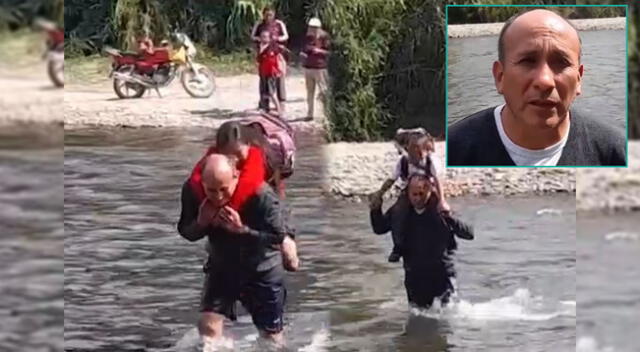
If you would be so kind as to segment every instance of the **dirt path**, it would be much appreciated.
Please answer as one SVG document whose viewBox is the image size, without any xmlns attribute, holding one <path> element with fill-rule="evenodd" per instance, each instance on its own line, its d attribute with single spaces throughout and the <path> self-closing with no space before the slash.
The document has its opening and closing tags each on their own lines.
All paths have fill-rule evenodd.
<svg viewBox="0 0 640 352">
<path fill-rule="evenodd" d="M 62 124 L 64 117 L 63 102 L 64 90 L 55 88 L 47 76 L 45 62 L 41 64 L 34 64 L 28 69 L 14 70 L 10 67 L 0 64 L 0 126 L 40 124 Z"/>
<path fill-rule="evenodd" d="M 160 90 L 162 97 L 158 96 L 155 91 L 147 92 L 142 99 L 118 99 L 113 90 L 111 81 L 89 86 L 73 85 L 65 87 L 64 101 L 65 121 L 65 129 L 91 125 L 122 126 L 137 127 L 149 126 L 156 127 L 208 127 L 215 128 L 230 118 L 243 116 L 257 107 L 258 101 L 258 75 L 245 74 L 244 75 L 216 78 L 217 90 L 211 98 L 203 99 L 193 99 L 186 93 L 179 82 L 175 81 L 168 87 Z M 294 71 L 286 78 L 287 100 L 285 117 L 299 130 L 320 131 L 324 120 L 320 103 L 316 103 L 316 118 L 311 122 L 305 121 L 306 111 L 306 91 L 302 74 Z"/>
</svg>

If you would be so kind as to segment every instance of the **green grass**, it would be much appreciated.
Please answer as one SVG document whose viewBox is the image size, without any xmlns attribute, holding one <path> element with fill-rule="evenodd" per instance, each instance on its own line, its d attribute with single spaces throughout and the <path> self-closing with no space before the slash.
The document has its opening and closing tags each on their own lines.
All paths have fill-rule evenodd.
<svg viewBox="0 0 640 352">
<path fill-rule="evenodd" d="M 42 61 L 42 55 L 44 51 L 44 36 L 40 33 L 25 29 L 14 32 L 0 32 L 0 63 L 4 66 L 10 65 L 10 68 L 20 70 L 30 67 Z"/>
</svg>

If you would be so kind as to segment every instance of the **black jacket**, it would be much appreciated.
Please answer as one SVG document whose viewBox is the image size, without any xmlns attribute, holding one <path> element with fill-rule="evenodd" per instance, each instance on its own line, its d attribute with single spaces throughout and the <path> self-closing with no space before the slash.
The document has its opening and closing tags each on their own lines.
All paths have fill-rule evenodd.
<svg viewBox="0 0 640 352">
<path fill-rule="evenodd" d="M 243 222 L 250 230 L 248 234 L 237 234 L 229 233 L 222 228 L 209 226 L 204 228 L 197 225 L 197 220 L 200 204 L 186 181 L 183 186 L 181 199 L 182 207 L 180 218 L 177 228 L 180 235 L 190 241 L 196 241 L 207 236 L 211 246 L 212 252 L 210 256 L 209 265 L 216 266 L 221 265 L 230 270 L 259 271 L 266 271 L 283 264 L 278 244 L 281 244 L 287 231 L 284 221 L 279 199 L 269 186 L 264 184 L 257 194 L 250 198 L 242 208 L 240 215 Z"/>
<path fill-rule="evenodd" d="M 370 219 L 374 233 L 381 235 L 390 231 L 395 232 L 401 231 L 404 238 L 402 253 L 404 258 L 403 262 L 405 269 L 415 269 L 433 270 L 445 272 L 447 276 L 455 276 L 452 255 L 457 247 L 455 237 L 470 240 L 474 238 L 472 229 L 461 221 L 450 216 L 443 216 L 433 207 L 426 209 L 424 213 L 418 215 L 411 206 L 408 210 L 412 214 L 404 214 L 394 205 L 383 214 L 380 208 L 371 210 Z"/>
<path fill-rule="evenodd" d="M 494 116 L 495 107 L 478 112 L 453 124 L 448 130 L 447 143 L 447 166 L 515 166 L 500 138 Z M 626 166 L 626 141 L 622 131 L 572 109 L 570 113 L 571 123 L 568 139 L 557 165 L 562 166 L 597 166 L 601 165 L 616 166 Z"/>
</svg>

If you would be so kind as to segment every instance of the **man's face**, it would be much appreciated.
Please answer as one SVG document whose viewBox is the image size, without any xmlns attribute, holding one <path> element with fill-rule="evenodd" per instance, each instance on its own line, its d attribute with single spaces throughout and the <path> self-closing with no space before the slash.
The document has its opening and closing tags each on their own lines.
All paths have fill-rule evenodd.
<svg viewBox="0 0 640 352">
<path fill-rule="evenodd" d="M 577 95 L 581 94 L 581 79 L 584 69 L 580 61 L 580 45 L 578 36 L 574 29 L 561 18 L 547 11 L 532 11 L 516 19 L 504 34 L 504 62 L 496 61 L 493 68 L 493 72 L 498 92 L 504 96 L 507 106 L 519 122 L 531 127 L 542 128 L 554 128 L 568 115 L 569 108 Z"/>
<path fill-rule="evenodd" d="M 209 200 L 214 207 L 223 207 L 229 202 L 237 186 L 238 179 L 236 173 L 226 172 L 224 174 L 216 175 L 213 177 L 203 178 L 202 182 L 207 199 Z"/>
<path fill-rule="evenodd" d="M 315 26 L 309 26 L 308 29 L 308 33 L 313 36 L 317 36 L 320 28 Z"/>
<path fill-rule="evenodd" d="M 275 20 L 275 12 L 271 10 L 270 10 L 263 12 L 263 17 L 264 21 L 269 22 L 273 22 L 271 21 Z"/>
<path fill-rule="evenodd" d="M 410 183 L 408 188 L 408 192 L 409 200 L 411 204 L 415 209 L 420 210 L 425 208 L 427 201 L 430 195 L 430 188 L 427 181 L 423 179 L 412 179 Z"/>
</svg>

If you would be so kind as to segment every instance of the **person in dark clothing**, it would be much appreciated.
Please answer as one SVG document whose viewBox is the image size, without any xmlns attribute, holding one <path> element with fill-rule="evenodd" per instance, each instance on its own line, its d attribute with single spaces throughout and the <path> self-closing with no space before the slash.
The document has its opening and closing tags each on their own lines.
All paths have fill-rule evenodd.
<svg viewBox="0 0 640 352">
<path fill-rule="evenodd" d="M 383 201 L 379 198 L 372 198 L 370 205 L 370 218 L 374 233 L 380 235 L 389 232 L 402 232 L 404 241 L 401 251 L 405 273 L 405 286 L 409 303 L 420 308 L 429 309 L 436 298 L 444 305 L 448 304 L 450 296 L 455 290 L 450 279 L 455 276 L 452 254 L 458 246 L 454 236 L 465 239 L 473 239 L 473 234 L 470 227 L 449 215 L 443 215 L 437 210 L 437 205 L 429 202 L 432 190 L 432 184 L 428 178 L 423 175 L 416 174 L 410 178 L 408 189 L 408 195 L 411 206 L 409 212 L 397 211 L 395 204 L 383 214 L 381 207 Z"/>
<path fill-rule="evenodd" d="M 534 9 L 516 15 L 506 21 L 498 38 L 498 58 L 493 64 L 492 71 L 497 92 L 503 96 L 505 103 L 473 114 L 453 124 L 448 130 L 447 143 L 448 166 L 626 166 L 626 145 L 624 132 L 574 109 L 572 105 L 581 92 L 584 67 L 581 61 L 581 43 L 578 31 L 570 22 L 555 12 L 543 9 Z"/>
<path fill-rule="evenodd" d="M 182 207 L 178 228 L 180 235 L 190 241 L 197 241 L 207 236 L 211 249 L 202 297 L 199 330 L 201 335 L 214 340 L 222 338 L 224 316 L 235 321 L 235 303 L 238 299 L 246 307 L 262 336 L 278 343 L 282 343 L 283 315 L 286 292 L 281 253 L 278 247 L 282 242 L 287 231 L 283 218 L 279 198 L 266 183 L 249 199 L 239 212 L 226 205 L 233 195 L 238 182 L 238 170 L 232 158 L 219 154 L 211 154 L 204 162 L 202 178 L 206 198 L 200 202 L 188 181 L 182 186 Z"/>
<path fill-rule="evenodd" d="M 442 212 L 451 212 L 450 207 L 445 197 L 440 180 L 441 176 L 437 172 L 435 157 L 434 153 L 435 149 L 434 139 L 428 134 L 424 135 L 418 134 L 410 137 L 406 147 L 407 153 L 400 158 L 395 166 L 391 177 L 387 179 L 380 189 L 372 194 L 371 197 L 375 197 L 382 198 L 387 191 L 399 180 L 402 191 L 393 207 L 398 212 L 408 212 L 410 206 L 406 190 L 407 182 L 411 176 L 418 174 L 426 176 L 432 183 L 435 186 L 429 200 L 438 204 L 438 209 Z M 388 258 L 388 262 L 398 262 L 401 257 L 401 248 L 403 244 L 402 232 L 395 232 L 392 237 L 394 246 Z"/>
</svg>

